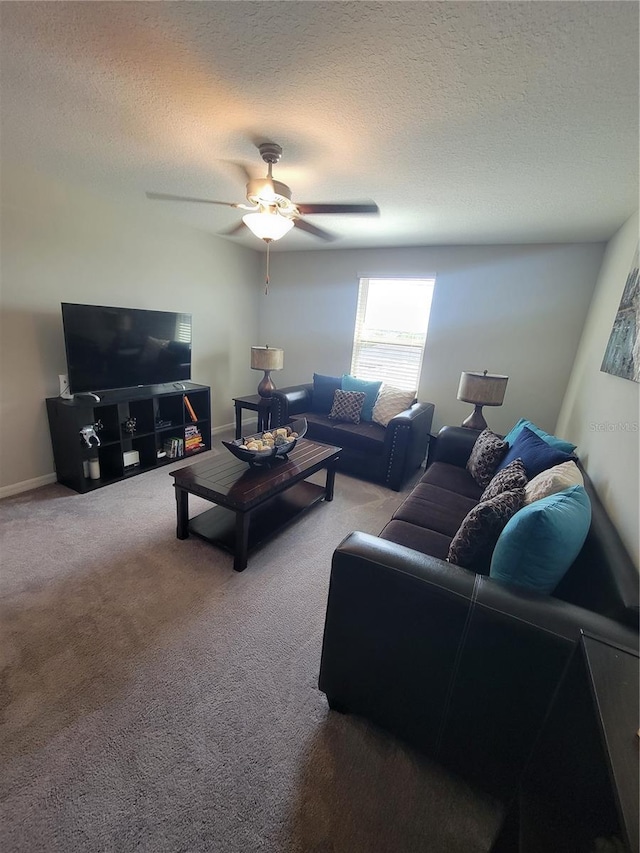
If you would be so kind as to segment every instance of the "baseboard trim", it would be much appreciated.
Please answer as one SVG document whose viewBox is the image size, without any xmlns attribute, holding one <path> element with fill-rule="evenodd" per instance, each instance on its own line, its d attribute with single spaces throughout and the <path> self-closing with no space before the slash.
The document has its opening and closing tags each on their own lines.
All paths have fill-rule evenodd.
<svg viewBox="0 0 640 853">
<path fill-rule="evenodd" d="M 50 484 L 56 482 L 56 474 L 52 473 L 46 475 L 17 483 L 8 486 L 0 487 L 0 499 L 11 496 Z"/>
<path fill-rule="evenodd" d="M 230 429 L 235 431 L 235 422 L 230 423 L 219 426 L 212 429 L 212 435 L 214 435 L 226 431 Z M 256 431 L 257 429 L 257 418 L 250 418 L 243 419 L 243 428 L 245 423 L 254 424 L 256 425 Z M 244 435 L 252 434 L 246 430 Z"/>
</svg>

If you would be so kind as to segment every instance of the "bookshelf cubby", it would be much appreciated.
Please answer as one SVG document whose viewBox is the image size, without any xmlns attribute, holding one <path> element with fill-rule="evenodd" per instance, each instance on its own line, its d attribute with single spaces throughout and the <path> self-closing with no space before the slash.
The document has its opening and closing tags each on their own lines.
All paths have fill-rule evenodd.
<svg viewBox="0 0 640 853">
<path fill-rule="evenodd" d="M 174 384 L 125 389 L 100 393 L 100 402 L 87 395 L 76 395 L 69 400 L 58 397 L 47 398 L 46 403 L 57 478 L 58 482 L 79 492 L 84 493 L 176 461 L 168 456 L 157 457 L 173 438 L 180 439 L 185 448 L 185 427 L 197 426 L 201 436 L 201 445 L 184 454 L 190 456 L 211 449 L 210 387 L 192 382 L 183 382 L 179 391 Z M 101 442 L 99 447 L 87 447 L 80 434 L 81 427 L 97 424 L 102 425 L 95 431 Z M 85 475 L 85 461 L 98 457 L 100 468 L 100 479 L 94 480 Z M 136 466 L 125 466 L 125 453 L 137 451 L 139 462 Z M 127 432 L 125 422 L 135 418 L 135 432 Z M 187 398 L 196 418 L 195 423 L 184 398 Z"/>
</svg>

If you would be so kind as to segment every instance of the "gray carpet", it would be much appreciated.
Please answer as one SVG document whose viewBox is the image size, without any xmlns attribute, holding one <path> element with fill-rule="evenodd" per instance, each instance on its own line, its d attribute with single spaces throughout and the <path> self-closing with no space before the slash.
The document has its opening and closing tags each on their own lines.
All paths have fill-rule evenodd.
<svg viewBox="0 0 640 853">
<path fill-rule="evenodd" d="M 458 853 L 488 850 L 500 814 L 496 805 L 360 719 L 329 712 L 317 679 L 332 550 L 353 529 L 378 533 L 404 495 L 338 474 L 334 503 L 320 505 L 254 554 L 245 573 L 234 573 L 230 556 L 195 538 L 176 540 L 173 490 L 167 467 L 82 496 L 56 484 L 0 501 L 2 555 L 1 626 L 2 709 L 1 846 L 3 853 L 69 853 L 95 851 L 322 853 Z M 208 504 L 191 498 L 192 514 Z"/>
</svg>

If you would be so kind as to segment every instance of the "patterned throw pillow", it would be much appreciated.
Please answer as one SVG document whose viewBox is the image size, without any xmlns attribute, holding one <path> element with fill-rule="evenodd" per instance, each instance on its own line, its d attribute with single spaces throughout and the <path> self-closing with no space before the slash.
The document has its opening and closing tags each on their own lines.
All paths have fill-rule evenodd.
<svg viewBox="0 0 640 853">
<path fill-rule="evenodd" d="M 334 392 L 333 404 L 328 417 L 333 420 L 358 424 L 360 421 L 360 417 L 365 398 L 365 393 L 361 392 L 343 391 L 339 389 Z"/>
<path fill-rule="evenodd" d="M 503 492 L 488 500 L 478 503 L 466 516 L 451 543 L 447 559 L 449 562 L 483 574 L 488 574 L 494 549 L 501 533 L 508 522 L 524 504 L 524 487 Z"/>
<path fill-rule="evenodd" d="M 481 502 L 492 498 L 505 491 L 526 487 L 528 481 L 523 461 L 519 458 L 517 458 L 495 474 L 483 493 L 480 499 Z"/>
<path fill-rule="evenodd" d="M 384 384 L 378 394 L 373 411 L 372 420 L 385 428 L 392 418 L 409 408 L 417 396 L 415 391 L 407 391 Z"/>
<path fill-rule="evenodd" d="M 467 470 L 479 486 L 486 488 L 489 484 L 499 464 L 509 449 L 509 445 L 489 429 L 485 429 L 480 434 L 475 443 L 466 466 Z"/>
</svg>

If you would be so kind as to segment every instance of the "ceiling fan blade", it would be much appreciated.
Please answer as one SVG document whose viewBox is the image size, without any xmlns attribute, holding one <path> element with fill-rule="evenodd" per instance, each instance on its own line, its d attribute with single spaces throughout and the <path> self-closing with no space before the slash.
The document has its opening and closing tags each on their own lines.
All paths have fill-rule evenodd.
<svg viewBox="0 0 640 853">
<path fill-rule="evenodd" d="M 303 214 L 379 214 L 379 208 L 375 202 L 350 203 L 296 203 L 298 210 Z"/>
<path fill-rule="evenodd" d="M 241 219 L 240 221 L 228 229 L 223 231 L 218 232 L 219 235 L 224 236 L 233 236 L 235 235 L 247 227 Z"/>
<path fill-rule="evenodd" d="M 177 201 L 181 201 L 201 203 L 220 205 L 236 208 L 240 207 L 241 205 L 237 203 L 232 203 L 221 201 L 206 199 L 191 197 L 186 197 L 162 193 L 146 192 L 146 197 L 152 200 Z"/>
<path fill-rule="evenodd" d="M 294 220 L 295 226 L 309 233 L 326 241 L 332 241 L 336 239 L 337 236 L 312 224 L 300 218 Z"/>
</svg>

